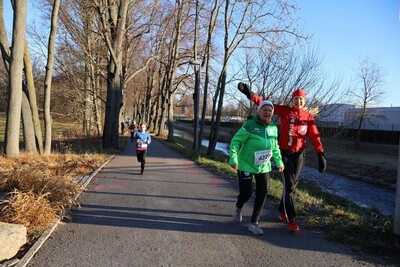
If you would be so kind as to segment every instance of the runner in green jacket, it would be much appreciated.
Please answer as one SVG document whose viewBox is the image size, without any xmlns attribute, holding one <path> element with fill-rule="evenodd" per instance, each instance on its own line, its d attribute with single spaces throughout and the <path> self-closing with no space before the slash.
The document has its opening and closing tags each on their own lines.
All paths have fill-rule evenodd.
<svg viewBox="0 0 400 267">
<path fill-rule="evenodd" d="M 244 122 L 242 126 L 231 140 L 230 149 L 230 159 L 229 164 L 238 171 L 239 193 L 233 215 L 235 220 L 241 222 L 242 218 L 241 210 L 245 203 L 249 200 L 252 195 L 252 177 L 254 176 L 256 183 L 256 195 L 254 203 L 254 207 L 249 230 L 256 235 L 262 235 L 263 231 L 258 224 L 261 213 L 265 203 L 267 193 L 269 178 L 269 173 L 271 170 L 271 164 L 270 159 L 273 158 L 280 172 L 283 172 L 284 167 L 278 143 L 278 131 L 276 125 L 271 121 L 274 107 L 272 102 L 266 100 L 260 103 L 257 115 Z"/>
</svg>

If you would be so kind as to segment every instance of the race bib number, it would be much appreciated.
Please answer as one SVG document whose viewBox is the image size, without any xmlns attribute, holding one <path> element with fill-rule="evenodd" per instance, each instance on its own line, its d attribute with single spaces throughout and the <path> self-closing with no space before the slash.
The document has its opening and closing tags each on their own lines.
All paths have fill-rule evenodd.
<svg viewBox="0 0 400 267">
<path fill-rule="evenodd" d="M 272 154 L 271 150 L 265 150 L 261 151 L 258 151 L 254 152 L 255 160 L 255 165 L 261 165 L 270 160 L 272 156 Z"/>
<path fill-rule="evenodd" d="M 139 148 L 147 148 L 148 144 L 146 143 L 139 142 L 138 145 Z"/>
</svg>

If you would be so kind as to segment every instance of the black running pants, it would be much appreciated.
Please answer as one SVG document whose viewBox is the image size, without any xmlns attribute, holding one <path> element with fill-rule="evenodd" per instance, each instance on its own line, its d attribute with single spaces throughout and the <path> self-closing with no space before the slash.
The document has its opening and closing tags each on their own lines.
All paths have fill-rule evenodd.
<svg viewBox="0 0 400 267">
<path fill-rule="evenodd" d="M 252 177 L 254 176 L 256 184 L 256 194 L 254 202 L 254 206 L 252 215 L 251 219 L 251 223 L 258 223 L 262 211 L 265 203 L 267 194 L 269 179 L 269 173 L 254 174 L 248 173 L 242 171 L 238 171 L 239 194 L 237 200 L 236 206 L 241 209 L 247 201 L 251 198 L 252 194 Z"/>
<path fill-rule="evenodd" d="M 293 152 L 285 150 L 281 150 L 282 159 L 285 167 L 283 172 L 284 176 L 283 187 L 283 191 L 279 207 L 279 211 L 286 214 L 289 222 L 296 218 L 295 204 L 295 192 L 300 178 L 300 174 L 303 167 L 304 161 L 304 151 L 297 152 Z"/>
</svg>

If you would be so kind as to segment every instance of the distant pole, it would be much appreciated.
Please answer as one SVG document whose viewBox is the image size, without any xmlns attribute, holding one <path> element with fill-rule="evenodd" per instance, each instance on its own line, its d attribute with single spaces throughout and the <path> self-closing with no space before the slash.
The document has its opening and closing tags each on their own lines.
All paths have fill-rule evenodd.
<svg viewBox="0 0 400 267">
<path fill-rule="evenodd" d="M 394 216 L 395 214 L 394 223 L 394 233 L 398 236 L 400 237 L 400 137 L 399 139 L 399 152 L 398 159 L 397 178 L 396 194 L 395 207 L 395 211 Z"/>
</svg>

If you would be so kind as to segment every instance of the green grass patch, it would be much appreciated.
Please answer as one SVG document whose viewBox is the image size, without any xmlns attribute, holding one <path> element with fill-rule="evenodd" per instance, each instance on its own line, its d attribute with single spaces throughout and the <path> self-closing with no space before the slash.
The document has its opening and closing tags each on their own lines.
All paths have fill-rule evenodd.
<svg viewBox="0 0 400 267">
<path fill-rule="evenodd" d="M 79 130 L 80 125 L 71 123 L 67 123 L 55 121 L 53 121 L 52 124 L 52 131 L 53 139 L 55 138 L 68 137 L 75 136 L 77 131 Z M 6 119 L 6 113 L 4 112 L 0 112 L 0 140 L 4 140 L 5 131 Z M 23 139 L 22 124 L 21 122 L 20 133 L 20 138 L 21 142 Z M 43 120 L 41 120 L 42 128 L 42 133 L 44 133 L 44 124 Z"/>
</svg>

